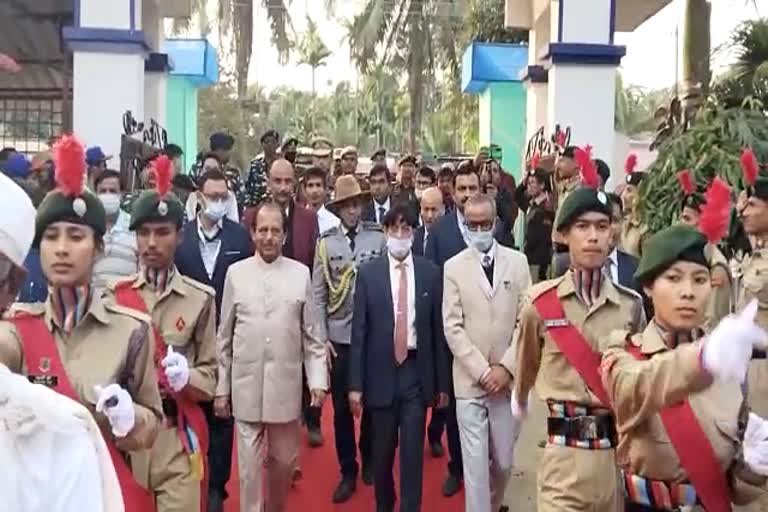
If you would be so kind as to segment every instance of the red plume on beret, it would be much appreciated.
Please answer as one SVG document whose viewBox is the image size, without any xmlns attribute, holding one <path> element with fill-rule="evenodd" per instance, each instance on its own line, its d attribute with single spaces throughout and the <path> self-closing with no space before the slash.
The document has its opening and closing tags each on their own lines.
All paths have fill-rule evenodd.
<svg viewBox="0 0 768 512">
<path fill-rule="evenodd" d="M 165 155 L 161 155 L 153 161 L 153 170 L 155 177 L 156 185 L 156 189 L 161 198 L 165 197 L 171 190 L 172 174 L 172 161 Z"/>
<path fill-rule="evenodd" d="M 530 164 L 531 170 L 535 170 L 538 168 L 540 161 L 540 156 L 538 152 L 534 153 L 530 161 Z"/>
<path fill-rule="evenodd" d="M 567 134 L 563 131 L 558 131 L 556 134 L 556 144 L 561 147 L 564 147 L 566 143 L 567 138 L 566 140 Z"/>
<path fill-rule="evenodd" d="M 634 152 L 627 155 L 625 162 L 625 166 L 624 170 L 627 175 L 631 175 L 634 172 L 638 162 L 637 156 Z"/>
<path fill-rule="evenodd" d="M 599 187 L 599 178 L 596 167 L 591 154 L 592 147 L 587 145 L 582 148 L 577 148 L 575 154 L 575 159 L 581 170 L 582 179 L 582 183 L 589 188 L 598 189 Z"/>
<path fill-rule="evenodd" d="M 727 183 L 717 176 L 708 189 L 705 194 L 705 203 L 701 209 L 701 214 L 698 227 L 700 232 L 705 236 L 710 243 L 716 244 L 726 235 L 729 226 L 731 203 L 731 190 Z"/>
<path fill-rule="evenodd" d="M 54 146 L 55 176 L 55 180 L 59 190 L 65 195 L 71 197 L 76 197 L 82 195 L 84 188 L 84 179 L 86 168 L 84 146 L 72 135 L 63 135 Z"/>
<path fill-rule="evenodd" d="M 741 164 L 745 180 L 748 186 L 752 186 L 755 184 L 759 170 L 759 165 L 754 153 L 751 148 L 745 148 L 742 153 L 740 159 Z"/>
<path fill-rule="evenodd" d="M 691 175 L 690 170 L 686 169 L 679 172 L 677 176 L 680 185 L 682 189 L 686 196 L 694 194 L 696 190 L 696 186 Z"/>
</svg>

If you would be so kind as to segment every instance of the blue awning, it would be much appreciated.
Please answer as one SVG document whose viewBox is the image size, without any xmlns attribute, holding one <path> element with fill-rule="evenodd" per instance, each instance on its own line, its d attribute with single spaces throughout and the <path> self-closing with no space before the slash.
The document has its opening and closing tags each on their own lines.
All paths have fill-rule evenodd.
<svg viewBox="0 0 768 512">
<path fill-rule="evenodd" d="M 467 93 L 474 94 L 482 93 L 490 82 L 520 82 L 521 71 L 528 66 L 528 46 L 523 44 L 479 43 L 473 41 L 464 53 L 462 63 L 462 90 Z"/>
<path fill-rule="evenodd" d="M 182 76 L 188 79 L 198 87 L 208 87 L 218 82 L 218 59 L 216 49 L 205 39 L 167 39 L 164 44 L 164 50 L 169 56 L 173 63 L 173 69 L 169 74 L 173 76 Z"/>
</svg>

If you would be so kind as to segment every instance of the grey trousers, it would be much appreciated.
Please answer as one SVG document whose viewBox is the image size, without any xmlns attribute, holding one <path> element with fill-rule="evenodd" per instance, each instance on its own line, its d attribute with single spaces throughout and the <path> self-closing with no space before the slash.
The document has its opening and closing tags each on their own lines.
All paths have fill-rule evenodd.
<svg viewBox="0 0 768 512">
<path fill-rule="evenodd" d="M 457 398 L 456 405 L 462 452 L 465 494 L 465 510 L 475 512 L 497 512 L 502 505 L 505 488 L 512 470 L 513 462 L 514 446 L 520 431 L 520 423 L 512 414 L 509 393 L 470 399 Z"/>
</svg>

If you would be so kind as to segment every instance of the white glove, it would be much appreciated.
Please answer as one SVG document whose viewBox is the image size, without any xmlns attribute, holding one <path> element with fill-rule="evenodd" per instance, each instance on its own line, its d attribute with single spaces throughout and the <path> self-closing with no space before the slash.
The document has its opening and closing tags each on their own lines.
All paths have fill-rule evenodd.
<svg viewBox="0 0 768 512">
<path fill-rule="evenodd" d="M 704 366 L 715 378 L 725 381 L 743 382 L 745 378 L 753 348 L 765 345 L 768 341 L 768 334 L 754 322 L 758 309 L 758 302 L 753 300 L 741 312 L 727 316 L 720 322 L 711 334 L 705 341 L 703 347 L 702 361 Z"/>
<path fill-rule="evenodd" d="M 188 362 L 184 355 L 174 352 L 172 345 L 168 345 L 168 349 L 166 357 L 161 361 L 162 365 L 165 369 L 165 373 L 171 387 L 175 392 L 179 392 L 186 386 L 189 381 L 190 373 Z"/>
<path fill-rule="evenodd" d="M 105 415 L 108 419 L 112 427 L 113 434 L 117 437 L 125 437 L 135 427 L 135 412 L 134 403 L 129 393 L 123 388 L 117 384 L 110 384 L 104 388 L 97 385 L 93 387 L 97 395 L 96 411 Z"/>
<path fill-rule="evenodd" d="M 743 447 L 744 460 L 751 470 L 756 473 L 763 476 L 768 476 L 768 422 L 754 413 L 750 413 L 744 436 Z"/>
</svg>

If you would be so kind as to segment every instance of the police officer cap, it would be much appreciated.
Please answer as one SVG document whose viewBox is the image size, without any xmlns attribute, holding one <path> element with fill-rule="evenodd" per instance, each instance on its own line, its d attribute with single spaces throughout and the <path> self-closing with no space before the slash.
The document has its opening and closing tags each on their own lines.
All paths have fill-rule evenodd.
<svg viewBox="0 0 768 512">
<path fill-rule="evenodd" d="M 401 166 L 410 163 L 414 165 L 417 165 L 417 159 L 415 155 L 411 154 L 406 154 L 399 160 L 398 165 Z"/>
<path fill-rule="evenodd" d="M 612 215 L 612 208 L 605 193 L 589 187 L 581 187 L 570 193 L 560 208 L 556 224 L 557 231 L 562 231 L 566 229 L 575 222 L 578 217 L 589 212 L 595 212 L 604 214 L 610 218 Z"/>
<path fill-rule="evenodd" d="M 59 222 L 68 222 L 90 226 L 98 238 L 102 238 L 106 230 L 106 214 L 103 206 L 99 198 L 84 187 L 85 165 L 85 150 L 78 140 L 73 136 L 65 135 L 54 145 L 55 177 L 57 188 L 47 194 L 39 206 L 35 220 L 35 237 L 33 241 L 33 247 L 38 247 L 44 231 L 52 224 Z"/>
<path fill-rule="evenodd" d="M 280 137 L 279 132 L 273 129 L 270 129 L 265 132 L 264 132 L 261 137 L 259 142 L 264 143 L 266 138 L 273 138 L 276 142 L 280 140 Z"/>
<path fill-rule="evenodd" d="M 709 268 L 709 264 L 704 252 L 707 241 L 703 234 L 693 227 L 683 224 L 676 224 L 653 235 L 644 244 L 641 259 L 634 277 L 641 285 L 648 285 L 677 261 L 689 261 Z"/>
<path fill-rule="evenodd" d="M 234 145 L 235 141 L 234 137 L 228 134 L 220 132 L 216 132 L 210 136 L 210 148 L 212 151 L 221 150 L 231 150 Z"/>
</svg>

